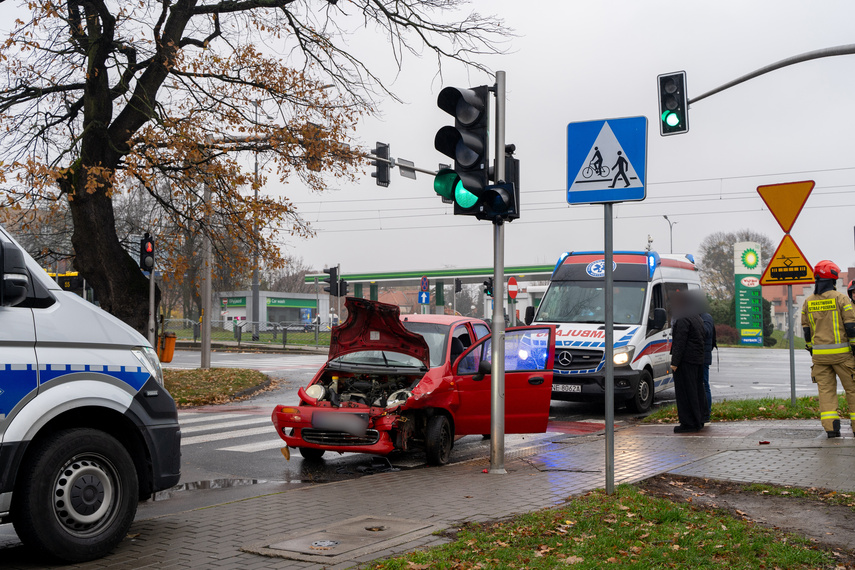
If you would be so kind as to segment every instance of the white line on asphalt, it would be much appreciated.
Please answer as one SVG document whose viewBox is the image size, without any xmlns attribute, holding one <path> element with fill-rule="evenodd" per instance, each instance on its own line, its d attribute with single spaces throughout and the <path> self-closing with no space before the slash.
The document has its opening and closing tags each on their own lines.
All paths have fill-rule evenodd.
<svg viewBox="0 0 855 570">
<path fill-rule="evenodd" d="M 185 434 L 193 433 L 211 430 L 217 430 L 244 426 L 256 424 L 272 424 L 271 418 L 264 416 L 258 416 L 248 419 L 210 424 L 197 425 L 187 428 L 182 427 L 181 432 Z"/>
<path fill-rule="evenodd" d="M 214 414 L 199 412 L 190 412 L 188 413 L 179 413 L 179 423 L 182 425 L 207 421 L 219 420 L 228 418 L 245 417 L 250 414 L 242 414 L 228 413 Z"/>
<path fill-rule="evenodd" d="M 281 448 L 286 446 L 285 442 L 280 439 L 267 441 L 216 449 L 218 451 L 228 451 L 249 453 L 254 452 Z"/>
<path fill-rule="evenodd" d="M 189 445 L 214 441 L 258 435 L 264 434 L 275 433 L 274 428 L 272 425 L 264 427 L 242 430 L 195 436 L 187 438 L 182 438 L 182 445 Z"/>
</svg>

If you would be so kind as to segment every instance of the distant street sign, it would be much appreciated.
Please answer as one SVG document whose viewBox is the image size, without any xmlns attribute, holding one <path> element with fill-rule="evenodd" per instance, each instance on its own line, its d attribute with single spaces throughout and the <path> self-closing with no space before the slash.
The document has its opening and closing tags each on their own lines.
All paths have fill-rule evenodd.
<svg viewBox="0 0 855 570">
<path fill-rule="evenodd" d="M 625 118 L 569 123 L 567 131 L 567 203 L 572 204 L 604 203 L 645 200 L 646 194 L 647 118 L 642 116 Z"/>
<path fill-rule="evenodd" d="M 518 285 L 517 280 L 513 277 L 509 277 L 507 286 L 508 292 L 508 296 L 512 299 L 516 299 L 518 292 Z"/>
<path fill-rule="evenodd" d="M 420 291 L 423 292 L 429 291 L 429 281 L 427 276 L 423 276 L 421 277 L 420 286 Z"/>
<path fill-rule="evenodd" d="M 419 304 L 425 305 L 429 305 L 430 303 L 430 293 L 427 291 L 421 291 L 418 296 L 418 300 Z"/>
<path fill-rule="evenodd" d="M 795 242 L 789 234 L 785 235 L 772 257 L 760 280 L 761 285 L 773 285 L 814 284 L 814 279 L 813 269 Z"/>
<path fill-rule="evenodd" d="M 403 159 L 397 159 L 396 163 L 399 169 L 399 173 L 402 177 L 411 179 L 416 180 L 416 172 L 414 168 L 414 162 Z"/>
<path fill-rule="evenodd" d="M 815 185 L 815 181 L 803 181 L 760 186 L 756 189 L 785 233 L 789 233 L 793 225 Z"/>
</svg>

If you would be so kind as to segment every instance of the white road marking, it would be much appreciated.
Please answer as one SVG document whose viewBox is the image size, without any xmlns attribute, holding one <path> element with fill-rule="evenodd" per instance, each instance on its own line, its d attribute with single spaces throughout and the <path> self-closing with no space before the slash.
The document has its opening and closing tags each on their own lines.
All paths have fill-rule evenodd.
<svg viewBox="0 0 855 570">
<path fill-rule="evenodd" d="M 242 445 L 220 448 L 216 451 L 228 451 L 248 453 L 281 448 L 286 446 L 285 441 L 277 438 L 276 440 L 265 441 Z"/>
<path fill-rule="evenodd" d="M 182 425 L 210 421 L 239 417 L 246 417 L 248 414 L 239 414 L 229 413 L 213 414 L 196 412 L 184 413 L 186 414 L 179 413 L 179 423 Z"/>
<path fill-rule="evenodd" d="M 275 428 L 271 425 L 263 427 L 243 430 L 216 433 L 189 437 L 190 438 L 182 438 L 182 445 L 190 445 L 228 439 L 252 436 L 257 435 L 275 433 Z"/>
<path fill-rule="evenodd" d="M 187 428 L 182 428 L 181 430 L 182 434 L 186 434 L 218 429 L 225 429 L 250 425 L 257 424 L 267 424 L 272 426 L 272 422 L 270 417 L 262 416 L 257 416 L 253 418 L 233 421 L 210 424 L 197 425 Z"/>
</svg>

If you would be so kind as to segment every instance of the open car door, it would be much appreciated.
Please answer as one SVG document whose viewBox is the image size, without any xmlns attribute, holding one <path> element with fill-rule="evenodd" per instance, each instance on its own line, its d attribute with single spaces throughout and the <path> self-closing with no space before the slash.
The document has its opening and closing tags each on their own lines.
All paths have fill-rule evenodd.
<svg viewBox="0 0 855 570">
<path fill-rule="evenodd" d="M 555 346 L 555 327 L 550 325 L 507 328 L 505 335 L 505 433 L 538 433 L 546 431 L 552 387 Z M 482 339 L 465 352 L 453 368 L 454 380 L 459 396 L 459 405 L 455 415 L 455 435 L 480 434 L 490 434 L 490 408 L 491 376 L 478 374 L 482 362 L 492 363 L 492 335 Z"/>
</svg>

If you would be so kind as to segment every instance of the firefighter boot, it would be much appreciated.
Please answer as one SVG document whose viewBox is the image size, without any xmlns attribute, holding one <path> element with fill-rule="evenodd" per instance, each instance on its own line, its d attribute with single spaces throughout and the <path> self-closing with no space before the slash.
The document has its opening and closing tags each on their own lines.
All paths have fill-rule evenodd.
<svg viewBox="0 0 855 570">
<path fill-rule="evenodd" d="M 833 431 L 827 431 L 827 438 L 837 438 L 841 437 L 840 428 L 840 419 L 835 419 L 837 420 L 833 420 Z"/>
</svg>

